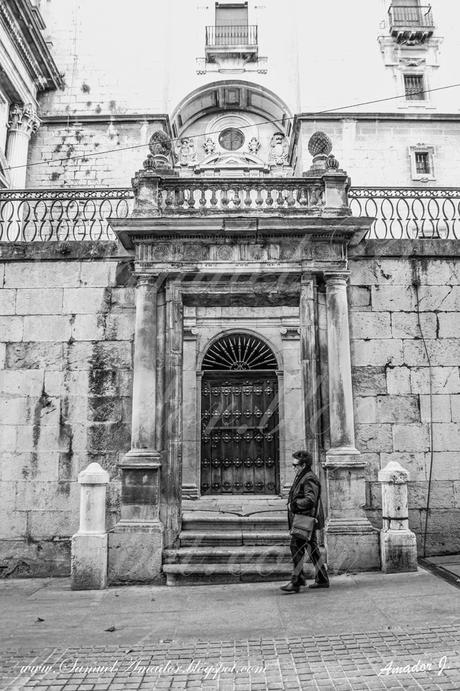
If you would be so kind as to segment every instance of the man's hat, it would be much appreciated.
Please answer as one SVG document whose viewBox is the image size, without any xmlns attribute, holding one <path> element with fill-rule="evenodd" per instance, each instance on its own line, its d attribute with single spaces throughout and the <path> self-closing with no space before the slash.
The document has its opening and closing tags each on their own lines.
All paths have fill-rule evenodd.
<svg viewBox="0 0 460 691">
<path fill-rule="evenodd" d="M 312 457 L 311 453 L 305 450 L 300 450 L 293 453 L 293 457 L 303 463 L 309 463 L 311 464 L 313 460 Z"/>
</svg>

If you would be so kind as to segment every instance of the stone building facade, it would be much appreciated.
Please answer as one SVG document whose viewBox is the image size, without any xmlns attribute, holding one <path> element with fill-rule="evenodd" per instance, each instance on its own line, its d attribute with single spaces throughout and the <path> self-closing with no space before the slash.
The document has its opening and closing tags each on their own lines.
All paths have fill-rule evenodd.
<svg viewBox="0 0 460 691">
<path fill-rule="evenodd" d="M 328 520 L 325 539 L 329 568 L 336 571 L 379 568 L 379 532 L 382 520 L 379 470 L 392 460 L 409 469 L 409 520 L 421 553 L 440 554 L 458 550 L 460 403 L 458 311 L 460 306 L 456 193 L 459 122 L 453 64 L 459 41 L 453 30 L 455 10 L 438 1 L 430 8 L 419 3 L 355 0 L 360 22 L 350 22 L 348 6 L 331 0 L 309 9 L 302 0 L 290 0 L 295 10 L 279 15 L 279 2 L 221 2 L 199 7 L 185 0 L 172 0 L 152 14 L 151 2 L 136 0 L 136 12 L 127 14 L 123 4 L 100 0 L 96 16 L 91 3 L 16 1 L 16 23 L 24 31 L 24 12 L 35 21 L 34 32 L 23 37 L 18 71 L 29 73 L 27 91 L 5 92 L 4 190 L 0 191 L 1 228 L 0 299 L 0 568 L 3 576 L 64 575 L 70 571 L 70 537 L 78 530 L 79 472 L 95 460 L 110 474 L 106 520 L 109 537 L 108 571 L 111 582 L 256 577 L 286 575 L 284 502 L 292 478 L 291 453 L 299 447 L 310 448 L 323 483 Z M 408 189 L 396 206 L 382 201 L 380 226 L 373 226 L 374 205 L 351 215 L 358 199 L 353 186 Z M 328 24 L 328 50 L 320 49 L 323 33 L 312 30 L 304 41 L 304 26 L 322 26 Z M 11 52 L 11 25 L 2 17 L 0 44 Z M 363 77 L 350 85 L 348 76 L 358 65 Z M 418 202 L 403 202 L 416 191 Z M 14 141 L 22 125 L 20 148 Z M 125 205 L 121 214 L 111 201 Z"/>
</svg>

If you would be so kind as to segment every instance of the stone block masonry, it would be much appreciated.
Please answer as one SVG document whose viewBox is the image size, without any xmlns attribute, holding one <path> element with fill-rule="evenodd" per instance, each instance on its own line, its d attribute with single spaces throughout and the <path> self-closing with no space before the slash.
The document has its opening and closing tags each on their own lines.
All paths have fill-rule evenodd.
<svg viewBox="0 0 460 691">
<path fill-rule="evenodd" d="M 40 261 L 33 244 L 25 248 L 25 256 L 20 262 L 8 256 L 14 254 L 12 246 L 1 246 L 0 334 L 0 576 L 61 576 L 70 574 L 70 536 L 77 531 L 79 514 L 78 473 L 90 463 L 96 461 L 108 472 L 111 479 L 107 502 L 107 529 L 117 521 L 119 499 L 118 460 L 130 447 L 131 405 L 131 377 L 134 317 L 134 288 L 127 282 L 126 259 L 118 256 L 116 244 L 71 243 L 64 262 L 57 243 L 40 244 Z"/>
<path fill-rule="evenodd" d="M 426 541 L 427 555 L 458 551 L 458 521 L 460 517 L 460 505 L 457 501 L 460 471 L 460 380 L 459 376 L 460 354 L 460 269 L 459 242 L 420 241 L 367 241 L 353 250 L 350 263 L 350 334 L 352 341 L 355 415 L 359 450 L 366 454 L 372 453 L 373 460 L 368 469 L 368 516 L 377 528 L 381 525 L 381 492 L 377 482 L 378 467 L 383 468 L 389 461 L 396 461 L 409 471 L 409 526 L 416 534 L 420 553 L 424 539 L 429 473 L 432 464 L 432 482 Z"/>
<path fill-rule="evenodd" d="M 66 243 L 65 260 L 58 242 L 24 245 L 20 260 L 13 245 L 0 244 L 0 475 L 0 574 L 4 576 L 35 576 L 64 575 L 70 574 L 70 537 L 78 530 L 78 473 L 91 462 L 98 462 L 111 476 L 107 494 L 107 530 L 119 520 L 120 488 L 118 462 L 130 447 L 133 338 L 135 308 L 129 258 L 120 254 L 115 243 Z M 367 496 L 366 511 L 374 526 L 381 528 L 381 492 L 377 472 L 394 460 L 409 471 L 409 528 L 417 534 L 419 552 L 423 543 L 430 464 L 433 478 L 426 545 L 428 555 L 458 550 L 458 528 L 460 516 L 460 365 L 456 302 L 460 271 L 458 243 L 445 241 L 438 241 L 385 242 L 367 241 L 354 248 L 350 257 L 350 325 L 357 446 L 366 461 Z"/>
</svg>

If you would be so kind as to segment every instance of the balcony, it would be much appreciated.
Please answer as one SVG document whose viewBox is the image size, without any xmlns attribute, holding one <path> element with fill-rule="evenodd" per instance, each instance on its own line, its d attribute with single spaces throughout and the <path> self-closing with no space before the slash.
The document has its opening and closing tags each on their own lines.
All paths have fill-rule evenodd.
<svg viewBox="0 0 460 691">
<path fill-rule="evenodd" d="M 406 6 L 391 4 L 389 11 L 389 23 L 391 36 L 397 39 L 397 43 L 406 44 L 412 44 L 423 43 L 433 35 L 434 27 L 431 5 L 421 6 L 406 5 Z"/>
<path fill-rule="evenodd" d="M 236 57 L 240 58 L 246 62 L 252 61 L 256 61 L 258 57 L 258 29 L 257 25 L 225 25 L 223 26 L 206 26 L 206 32 L 205 53 L 207 62 L 215 62 L 224 57 Z"/>
<path fill-rule="evenodd" d="M 126 219 L 133 207 L 133 192 L 131 188 L 59 189 L 0 190 L 0 242 L 27 242 L 112 241 L 116 239 L 109 222 L 109 218 Z M 185 179 L 164 179 L 159 190 L 159 205 L 161 216 L 194 217 L 198 219 L 211 215 L 235 216 L 235 222 L 244 217 L 314 215 L 321 214 L 321 202 L 317 187 L 311 185 L 306 178 L 269 178 L 265 180 L 229 179 L 192 181 Z M 430 238 L 435 239 L 460 239 L 460 188 L 393 188 L 363 187 L 349 189 L 348 198 L 353 217 L 375 217 L 368 238 L 385 240 Z"/>
</svg>

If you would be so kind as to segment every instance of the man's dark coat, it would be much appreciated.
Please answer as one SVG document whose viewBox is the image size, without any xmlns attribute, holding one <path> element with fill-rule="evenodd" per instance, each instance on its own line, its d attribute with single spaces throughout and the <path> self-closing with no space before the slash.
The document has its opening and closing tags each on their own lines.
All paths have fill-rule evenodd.
<svg viewBox="0 0 460 691">
<path fill-rule="evenodd" d="M 317 502 L 320 502 L 317 519 L 318 519 L 317 528 L 324 528 L 324 517 L 320 498 L 321 492 L 321 487 L 319 479 L 309 466 L 299 471 L 294 480 L 289 492 L 288 501 L 288 514 L 289 528 L 291 527 L 293 514 L 298 513 L 309 516 L 315 516 L 316 512 Z"/>
</svg>

